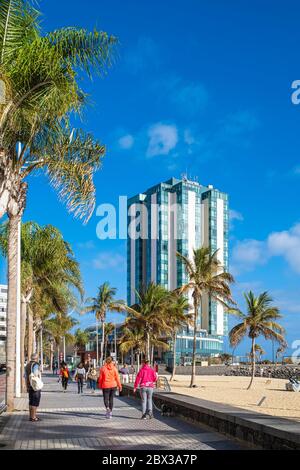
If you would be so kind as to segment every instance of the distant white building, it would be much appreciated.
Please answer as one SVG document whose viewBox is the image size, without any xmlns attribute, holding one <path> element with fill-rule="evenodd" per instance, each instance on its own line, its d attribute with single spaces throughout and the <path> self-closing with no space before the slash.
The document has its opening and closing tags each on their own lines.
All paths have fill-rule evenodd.
<svg viewBox="0 0 300 470">
<path fill-rule="evenodd" d="M 7 296 L 8 290 L 7 285 L 1 285 L 0 283 L 0 362 L 5 360 L 5 349 L 6 345 L 7 327 Z"/>
</svg>

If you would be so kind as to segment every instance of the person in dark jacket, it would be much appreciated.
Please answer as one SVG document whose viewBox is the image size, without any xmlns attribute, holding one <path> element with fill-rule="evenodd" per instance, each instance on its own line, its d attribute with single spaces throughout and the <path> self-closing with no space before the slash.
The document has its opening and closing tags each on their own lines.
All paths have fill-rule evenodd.
<svg viewBox="0 0 300 470">
<path fill-rule="evenodd" d="M 40 367 L 38 360 L 38 354 L 32 354 L 31 359 L 28 363 L 25 368 L 25 378 L 27 390 L 29 397 L 29 421 L 34 422 L 41 420 L 37 415 L 37 408 L 39 407 L 41 396 L 41 390 L 36 391 L 31 387 L 30 380 L 30 374 L 32 373 L 36 376 L 41 376 Z"/>
</svg>

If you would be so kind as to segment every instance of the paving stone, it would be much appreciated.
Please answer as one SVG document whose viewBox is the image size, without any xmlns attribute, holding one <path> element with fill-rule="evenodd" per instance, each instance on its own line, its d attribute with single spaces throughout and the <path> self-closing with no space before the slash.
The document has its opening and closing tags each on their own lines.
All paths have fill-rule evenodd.
<svg viewBox="0 0 300 470">
<path fill-rule="evenodd" d="M 116 398 L 113 417 L 110 421 L 105 418 L 105 408 L 103 404 L 103 397 L 98 394 L 91 395 L 86 391 L 82 396 L 78 396 L 75 382 L 69 385 L 67 393 L 62 393 L 61 384 L 57 384 L 57 379 L 50 375 L 44 375 L 45 386 L 42 395 L 41 406 L 39 410 L 41 421 L 33 423 L 28 420 L 28 413 L 25 409 L 25 399 L 19 400 L 19 407 L 24 410 L 7 414 L 8 418 L 0 434 L 0 440 L 12 442 L 10 448 L 21 449 L 71 449 L 75 450 L 86 449 L 131 449 L 160 450 L 185 449 L 194 450 L 237 449 L 241 448 L 237 443 L 214 431 L 210 432 L 207 428 L 196 426 L 172 417 L 161 417 L 158 413 L 153 420 L 141 420 L 141 410 L 135 407 L 130 399 L 124 398 Z"/>
</svg>

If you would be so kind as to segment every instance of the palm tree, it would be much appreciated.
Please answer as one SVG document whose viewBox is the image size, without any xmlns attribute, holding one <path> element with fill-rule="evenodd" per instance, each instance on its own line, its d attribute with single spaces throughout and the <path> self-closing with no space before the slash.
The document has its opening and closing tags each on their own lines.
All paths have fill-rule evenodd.
<svg viewBox="0 0 300 470">
<path fill-rule="evenodd" d="M 78 77 L 80 73 L 91 77 L 93 70 L 100 72 L 105 70 L 111 63 L 112 51 L 117 42 L 115 38 L 97 30 L 91 32 L 78 28 L 64 28 L 42 35 L 39 23 L 40 13 L 28 2 L 21 0 L 0 0 L 0 57 L 1 79 L 5 86 L 5 103 L 0 105 L 0 218 L 6 213 L 9 220 L 8 259 L 7 352 L 7 406 L 9 411 L 13 409 L 15 373 L 15 344 L 18 278 L 18 265 L 19 253 L 18 236 L 20 228 L 20 221 L 25 208 L 28 176 L 34 173 L 44 171 L 49 178 L 50 184 L 58 190 L 59 195 L 66 203 L 68 210 L 87 221 L 93 211 L 95 204 L 95 190 L 93 182 L 93 174 L 100 166 L 105 150 L 103 145 L 81 130 L 73 130 L 70 125 L 71 114 L 79 113 L 85 102 L 85 95 L 78 85 Z"/>
<path fill-rule="evenodd" d="M 77 346 L 81 348 L 85 347 L 85 346 L 89 341 L 89 333 L 79 328 L 75 331 L 74 338 L 74 342 L 75 346 Z"/>
<path fill-rule="evenodd" d="M 220 358 L 223 363 L 227 363 L 232 359 L 232 355 L 228 353 L 222 353 L 220 356 Z"/>
<path fill-rule="evenodd" d="M 145 353 L 146 349 L 146 345 L 144 332 L 136 327 L 135 329 L 124 326 L 123 329 L 123 334 L 120 340 L 120 351 L 122 354 L 126 354 L 130 351 L 135 352 L 137 357 L 137 371 L 140 367 L 140 358 L 141 354 Z"/>
<path fill-rule="evenodd" d="M 157 346 L 165 347 L 166 343 L 158 339 L 161 333 L 171 332 L 167 320 L 167 313 L 170 307 L 170 303 L 172 298 L 170 293 L 163 286 L 155 284 L 151 282 L 144 291 L 136 292 L 138 300 L 138 304 L 126 308 L 128 315 L 125 323 L 128 328 L 133 327 L 138 327 L 138 329 L 144 331 L 146 350 L 146 358 L 150 361 L 150 351 L 151 339 L 155 342 Z"/>
<path fill-rule="evenodd" d="M 264 354 L 265 354 L 265 350 L 260 345 L 256 343 L 254 347 L 254 352 L 257 356 L 258 362 L 261 362 L 261 359 Z"/>
<path fill-rule="evenodd" d="M 277 348 L 276 353 L 276 360 L 275 367 L 277 367 L 277 362 L 279 357 L 282 356 L 287 347 L 287 344 L 282 344 L 284 345 L 281 345 Z"/>
<path fill-rule="evenodd" d="M 116 293 L 116 288 L 111 287 L 109 283 L 106 282 L 99 286 L 98 291 L 97 297 L 92 297 L 87 299 L 86 302 L 90 304 L 83 309 L 83 313 L 94 313 L 96 318 L 96 339 L 97 361 L 97 365 L 99 365 L 99 357 L 98 334 L 98 321 L 100 320 L 102 324 L 101 351 L 100 352 L 100 364 L 102 367 L 104 350 L 105 327 L 106 313 L 115 311 L 117 312 L 121 312 L 125 310 L 125 305 L 123 300 L 114 300 Z"/>
<path fill-rule="evenodd" d="M 84 348 L 89 341 L 89 333 L 79 328 L 75 331 L 74 338 L 74 343 L 76 354 L 77 357 L 77 348 L 81 349 Z"/>
<path fill-rule="evenodd" d="M 76 341 L 75 336 L 71 334 L 71 330 L 78 324 L 78 321 L 74 318 L 66 313 L 62 314 L 57 314 L 53 316 L 49 319 L 45 320 L 43 324 L 44 331 L 52 337 L 56 345 L 57 349 L 57 357 L 58 363 L 60 356 L 60 345 L 63 338 L 65 339 L 66 344 L 71 344 Z"/>
<path fill-rule="evenodd" d="M 230 283 L 234 282 L 232 275 L 224 271 L 222 266 L 217 256 L 218 250 L 212 253 L 209 247 L 202 247 L 193 251 L 193 257 L 190 259 L 180 253 L 177 253 L 178 258 L 182 261 L 188 276 L 188 283 L 181 287 L 178 292 L 183 293 L 192 291 L 193 306 L 194 336 L 193 340 L 192 369 L 190 387 L 194 386 L 196 371 L 196 351 L 197 333 L 199 313 L 199 308 L 202 314 L 202 299 L 205 294 L 209 295 L 211 299 L 216 301 L 228 308 L 228 304 L 234 304 L 231 294 Z"/>
<path fill-rule="evenodd" d="M 108 346 L 108 339 L 110 334 L 114 331 L 115 327 L 115 326 L 113 323 L 109 322 L 110 323 L 106 323 L 104 327 L 104 360 L 106 359 Z"/>
<path fill-rule="evenodd" d="M 55 312 L 64 312 L 76 302 L 72 295 L 75 288 L 82 297 L 83 291 L 80 270 L 70 245 L 66 242 L 58 229 L 50 225 L 43 227 L 34 222 L 26 222 L 21 229 L 21 253 L 22 257 L 21 272 L 21 288 L 22 298 L 21 321 L 21 376 L 24 376 L 25 340 L 26 319 L 28 319 L 27 337 L 28 341 L 27 348 L 27 357 L 29 358 L 33 349 L 33 327 L 35 322 L 38 329 L 42 329 L 42 320 Z M 7 256 L 8 225 L 5 223 L 0 225 L 0 251 Z"/>
<path fill-rule="evenodd" d="M 179 330 L 184 328 L 191 320 L 191 316 L 187 312 L 190 306 L 186 297 L 175 292 L 174 293 L 174 303 L 171 303 L 170 308 L 169 317 L 167 321 L 171 329 L 173 349 L 173 363 L 172 374 L 170 380 L 171 381 L 175 379 L 176 371 L 176 351 L 177 335 Z"/>
<path fill-rule="evenodd" d="M 237 309 L 231 309 L 228 311 L 242 321 L 232 328 L 229 334 L 230 343 L 233 347 L 241 342 L 247 334 L 251 341 L 251 350 L 250 357 L 252 365 L 252 369 L 251 380 L 248 387 L 250 390 L 255 376 L 255 350 L 256 338 L 262 335 L 267 340 L 273 340 L 282 345 L 286 344 L 284 337 L 284 328 L 276 321 L 282 317 L 278 308 L 272 305 L 273 299 L 269 296 L 268 292 L 264 292 L 256 297 L 251 290 L 249 293 L 245 293 L 244 295 L 247 307 L 247 312 L 246 314 Z"/>
</svg>

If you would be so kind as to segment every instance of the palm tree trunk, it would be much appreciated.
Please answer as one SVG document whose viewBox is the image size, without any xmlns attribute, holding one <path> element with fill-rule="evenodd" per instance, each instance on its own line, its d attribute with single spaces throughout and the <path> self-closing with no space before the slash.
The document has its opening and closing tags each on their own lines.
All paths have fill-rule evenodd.
<svg viewBox="0 0 300 470">
<path fill-rule="evenodd" d="M 98 324 L 98 320 L 96 317 L 96 356 L 97 366 L 99 366 L 99 341 Z"/>
<path fill-rule="evenodd" d="M 38 348 L 37 341 L 36 328 L 34 324 L 33 327 L 33 353 L 37 353 Z"/>
<path fill-rule="evenodd" d="M 27 308 L 27 304 L 26 299 L 22 298 L 21 309 L 21 343 L 20 347 L 21 357 L 21 389 L 22 393 L 26 393 L 26 386 L 24 376 L 25 351 L 25 336 L 26 326 Z"/>
<path fill-rule="evenodd" d="M 28 308 L 28 321 L 27 328 L 28 326 L 27 341 L 27 357 L 28 361 L 29 361 L 33 352 L 33 319 L 32 314 L 30 310 L 30 308 Z"/>
<path fill-rule="evenodd" d="M 150 360 L 150 335 L 148 329 L 147 331 L 147 338 L 146 353 L 146 358 L 149 362 Z"/>
<path fill-rule="evenodd" d="M 50 371 L 52 374 L 53 368 L 53 354 L 54 356 L 53 351 L 53 342 L 54 341 L 50 340 Z"/>
<path fill-rule="evenodd" d="M 101 345 L 100 362 L 100 366 L 101 368 L 103 363 L 104 347 L 104 342 L 105 328 L 105 324 L 104 320 L 100 320 L 102 321 L 102 332 Z"/>
<path fill-rule="evenodd" d="M 154 365 L 154 345 L 151 345 L 151 365 Z"/>
<path fill-rule="evenodd" d="M 250 389 L 254 380 L 255 374 L 255 342 L 255 338 L 252 338 L 251 358 L 252 362 L 252 369 L 251 380 L 249 385 L 247 389 L 248 390 Z"/>
<path fill-rule="evenodd" d="M 137 352 L 137 373 L 139 371 L 140 367 L 140 352 Z"/>
<path fill-rule="evenodd" d="M 135 365 L 134 364 L 134 352 L 132 347 L 131 349 L 131 366 Z"/>
<path fill-rule="evenodd" d="M 104 355 L 104 361 L 106 358 L 107 354 L 107 350 L 108 342 L 107 337 L 105 340 Z"/>
<path fill-rule="evenodd" d="M 7 409 L 10 413 L 14 408 L 15 382 L 16 352 L 16 306 L 17 300 L 18 278 L 18 225 L 20 220 L 20 216 L 10 216 L 9 221 L 8 248 L 8 291 L 7 314 L 7 328 L 6 351 L 7 370 L 6 375 L 6 399 Z"/>
<path fill-rule="evenodd" d="M 174 380 L 176 372 L 176 344 L 177 336 L 176 332 L 174 332 L 173 339 L 173 361 L 172 374 L 170 380 L 170 381 Z"/>
<path fill-rule="evenodd" d="M 39 357 L 40 355 L 40 337 L 38 333 L 40 332 L 37 329 L 35 332 L 35 337 L 36 349 L 36 353 Z"/>
<path fill-rule="evenodd" d="M 40 360 L 41 366 L 40 364 L 41 372 L 43 372 L 44 357 L 43 348 L 43 328 L 41 325 L 40 330 Z"/>
<path fill-rule="evenodd" d="M 190 387 L 191 388 L 195 385 L 196 367 L 196 355 L 197 335 L 197 328 L 198 308 L 198 303 L 195 295 L 194 300 L 194 333 L 193 344 L 192 363 L 192 369 Z"/>
</svg>

